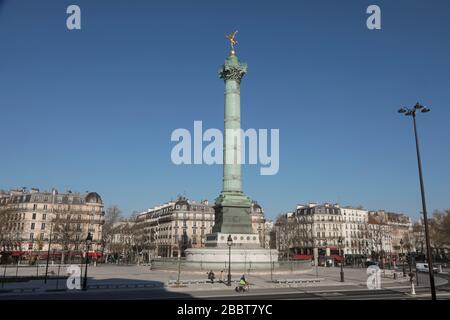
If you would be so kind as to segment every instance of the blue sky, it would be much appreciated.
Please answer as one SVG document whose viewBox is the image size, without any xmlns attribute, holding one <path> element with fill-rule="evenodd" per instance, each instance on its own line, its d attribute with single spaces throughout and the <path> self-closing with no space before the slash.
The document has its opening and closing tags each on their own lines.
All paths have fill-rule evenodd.
<svg viewBox="0 0 450 320">
<path fill-rule="evenodd" d="M 205 128 L 223 128 L 223 81 L 218 78 L 217 71 L 228 53 L 224 34 L 239 29 L 237 53 L 250 66 L 242 84 L 242 124 L 244 128 L 278 128 L 280 132 L 280 172 L 274 176 L 259 176 L 259 166 L 244 166 L 244 192 L 264 206 L 269 218 L 307 201 L 330 202 L 403 212 L 417 219 L 421 206 L 411 119 L 399 115 L 396 111 L 401 105 L 412 106 L 417 100 L 433 110 L 418 119 L 429 211 L 450 207 L 450 111 L 448 105 L 450 98 L 450 2 L 444 0 L 428 1 L 226 1 L 188 1 L 62 0 L 46 1 L 0 0 L 0 188 L 5 189 L 22 186 L 99 192 L 107 205 L 118 204 L 126 214 L 164 202 L 184 193 L 192 199 L 213 199 L 220 193 L 222 167 L 204 165 L 176 166 L 171 163 L 171 132 L 177 128 L 193 129 L 193 120 L 202 120 Z M 82 12 L 82 31 L 69 31 L 66 27 L 66 7 L 78 3 Z M 382 30 L 371 31 L 366 28 L 366 7 L 377 3 L 382 9 Z"/>
</svg>

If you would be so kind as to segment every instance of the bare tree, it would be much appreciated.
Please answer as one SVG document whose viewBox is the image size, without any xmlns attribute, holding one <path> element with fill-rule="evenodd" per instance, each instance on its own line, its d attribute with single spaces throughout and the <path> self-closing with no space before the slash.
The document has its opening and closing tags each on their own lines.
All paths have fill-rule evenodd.
<svg viewBox="0 0 450 320">
<path fill-rule="evenodd" d="M 437 254 L 438 253 L 443 250 L 450 245 L 450 209 L 443 211 L 435 211 L 433 215 L 432 219 L 430 219 L 430 238 L 431 246 L 435 249 Z"/>
<path fill-rule="evenodd" d="M 416 251 L 420 251 L 422 254 L 424 250 L 425 239 L 424 226 L 421 222 L 416 222 L 413 226 L 413 236 L 414 234 L 413 241 L 413 247 Z"/>
<path fill-rule="evenodd" d="M 302 234 L 300 232 L 300 225 L 294 215 L 290 216 L 286 214 L 280 214 L 276 219 L 275 224 L 277 244 L 278 250 L 285 253 L 283 255 L 289 260 L 290 255 L 290 249 L 297 245 L 302 238 Z"/>
<path fill-rule="evenodd" d="M 369 235 L 372 240 L 372 258 L 381 260 L 382 264 L 385 257 L 386 253 L 383 247 L 385 244 L 387 238 L 390 233 L 390 229 L 388 223 L 388 216 L 383 212 L 369 215 L 369 223 L 371 227 L 369 231 Z"/>
<path fill-rule="evenodd" d="M 117 205 L 112 205 L 106 209 L 105 217 L 104 222 L 102 229 L 102 240 L 101 238 L 103 254 L 106 248 L 107 252 L 106 261 L 107 261 L 109 253 L 115 245 L 113 243 L 113 239 L 115 231 L 115 224 L 122 220 L 122 212 Z"/>
<path fill-rule="evenodd" d="M 11 240 L 11 236 L 8 223 L 9 221 L 9 209 L 5 209 L 0 211 L 0 244 L 1 246 L 5 246 L 7 242 Z"/>
<path fill-rule="evenodd" d="M 55 216 L 52 221 L 53 225 L 53 242 L 61 247 L 61 263 L 64 265 L 65 261 L 66 253 L 70 258 L 72 252 L 80 249 L 79 247 L 82 241 L 81 236 L 81 229 L 79 228 L 80 220 L 73 218 L 74 216 L 71 212 L 67 211 L 68 212 L 57 212 Z"/>
</svg>

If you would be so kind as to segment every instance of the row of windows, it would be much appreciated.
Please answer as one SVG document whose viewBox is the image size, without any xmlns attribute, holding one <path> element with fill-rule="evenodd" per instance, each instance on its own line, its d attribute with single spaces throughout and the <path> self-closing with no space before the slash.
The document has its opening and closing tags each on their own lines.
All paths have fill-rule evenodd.
<svg viewBox="0 0 450 320">
<path fill-rule="evenodd" d="M 34 233 L 30 233 L 29 236 L 29 240 L 36 240 L 34 239 L 44 240 L 45 239 L 45 235 L 44 233 L 40 233 L 38 237 L 36 239 Z M 80 241 L 82 238 L 80 234 L 76 234 L 75 236 L 75 240 L 78 241 Z M 52 236 L 52 240 L 57 241 L 59 238 L 57 234 L 55 234 Z"/>
<path fill-rule="evenodd" d="M 336 237 L 340 236 L 340 233 L 336 232 L 328 232 L 328 237 Z M 326 232 L 317 232 L 317 237 L 320 238 L 320 237 L 325 238 L 326 236 Z"/>
<path fill-rule="evenodd" d="M 42 223 L 41 226 L 41 230 L 45 230 L 46 224 L 47 223 Z M 35 223 L 31 223 L 31 230 L 35 230 L 35 225 L 36 225 Z"/>
</svg>

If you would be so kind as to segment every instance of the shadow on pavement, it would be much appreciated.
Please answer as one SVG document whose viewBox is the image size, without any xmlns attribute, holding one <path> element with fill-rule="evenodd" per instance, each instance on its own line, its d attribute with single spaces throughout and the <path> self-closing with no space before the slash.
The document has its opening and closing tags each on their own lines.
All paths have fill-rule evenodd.
<svg viewBox="0 0 450 320">
<path fill-rule="evenodd" d="M 116 278 L 96 280 L 88 277 L 87 286 L 87 290 L 77 289 L 67 289 L 66 280 L 59 280 L 59 288 L 57 289 L 50 282 L 45 288 L 43 284 L 41 288 L 33 292 L 11 290 L 5 291 L 0 294 L 0 300 L 135 300 L 182 299 L 195 299 L 192 295 L 182 292 L 168 291 L 164 282 L 151 280 L 132 280 L 124 278 Z M 84 284 L 81 280 L 81 286 Z"/>
</svg>

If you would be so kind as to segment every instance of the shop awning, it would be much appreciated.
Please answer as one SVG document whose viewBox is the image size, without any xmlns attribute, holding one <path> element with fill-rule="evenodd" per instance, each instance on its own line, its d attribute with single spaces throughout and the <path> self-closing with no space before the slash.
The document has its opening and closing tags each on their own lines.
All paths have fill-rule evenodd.
<svg viewBox="0 0 450 320">
<path fill-rule="evenodd" d="M 330 257 L 336 261 L 341 262 L 339 261 L 343 261 L 343 257 L 339 255 L 331 255 Z"/>
<path fill-rule="evenodd" d="M 311 255 L 303 255 L 297 254 L 293 256 L 294 259 L 299 260 L 312 260 L 313 256 Z"/>
<path fill-rule="evenodd" d="M 95 258 L 97 258 L 102 257 L 102 253 L 100 252 L 89 252 L 88 255 L 88 257 Z"/>
</svg>

